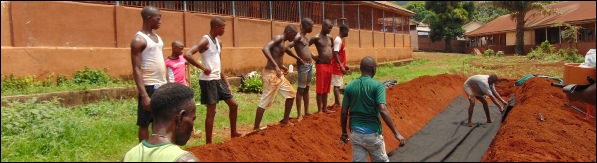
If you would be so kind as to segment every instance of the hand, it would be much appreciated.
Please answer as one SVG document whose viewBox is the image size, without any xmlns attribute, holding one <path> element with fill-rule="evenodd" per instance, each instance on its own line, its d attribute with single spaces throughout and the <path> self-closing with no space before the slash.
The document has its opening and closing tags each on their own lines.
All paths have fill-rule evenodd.
<svg viewBox="0 0 597 163">
<path fill-rule="evenodd" d="M 212 71 L 210 68 L 206 68 L 202 70 L 205 75 L 210 75 Z"/>
<path fill-rule="evenodd" d="M 275 69 L 277 77 L 280 78 L 281 78 L 282 73 L 281 72 L 280 68 L 278 67 L 275 68 Z"/>
<path fill-rule="evenodd" d="M 284 75 L 288 74 L 288 68 L 285 66 L 283 64 L 281 69 Z"/>
<path fill-rule="evenodd" d="M 399 147 L 400 146 L 404 146 L 405 144 L 405 140 L 403 136 L 399 134 L 397 134 L 395 135 L 396 139 L 398 139 L 400 143 Z"/>
<path fill-rule="evenodd" d="M 344 133 L 341 135 L 341 136 L 340 140 L 345 143 L 348 141 L 348 135 Z"/>
<path fill-rule="evenodd" d="M 298 59 L 299 65 L 305 65 L 305 61 L 303 59 L 299 59 L 299 61 Z"/>
<path fill-rule="evenodd" d="M 347 72 L 344 67 L 341 67 L 341 72 L 342 72 L 344 76 L 345 74 L 346 76 Z"/>
<path fill-rule="evenodd" d="M 346 66 L 345 65 L 345 70 L 348 72 L 350 72 L 350 67 Z"/>
<path fill-rule="evenodd" d="M 143 110 L 148 111 L 146 112 L 151 112 L 150 105 L 150 100 L 151 100 L 149 96 L 143 96 L 145 97 L 140 97 L 142 98 L 141 100 L 143 108 Z"/>
</svg>

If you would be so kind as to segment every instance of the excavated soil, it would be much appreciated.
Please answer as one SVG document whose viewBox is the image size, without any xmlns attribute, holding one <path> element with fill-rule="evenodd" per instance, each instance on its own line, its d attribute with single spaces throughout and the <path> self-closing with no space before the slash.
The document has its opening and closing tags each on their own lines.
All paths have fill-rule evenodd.
<svg viewBox="0 0 597 163">
<path fill-rule="evenodd" d="M 530 78 L 523 86 L 517 87 L 513 86 L 517 79 L 501 79 L 496 86 L 498 91 L 503 98 L 507 100 L 510 95 L 515 94 L 517 102 L 499 131 L 482 161 L 588 161 L 595 162 L 596 141 L 595 136 L 595 119 L 585 120 L 584 115 L 564 105 L 567 100 L 561 89 L 550 86 L 551 80 L 544 78 Z M 202 161 L 234 162 L 258 161 L 352 161 L 351 147 L 348 143 L 343 149 L 339 145 L 339 139 L 341 131 L 340 122 L 340 107 L 331 108 L 337 112 L 329 114 L 314 114 L 298 122 L 291 120 L 296 125 L 290 126 L 272 125 L 260 132 L 247 136 L 233 139 L 220 143 L 194 147 L 187 149 Z M 456 75 L 443 74 L 435 76 L 423 76 L 405 83 L 395 85 L 387 90 L 387 105 L 399 132 L 407 139 L 418 131 L 431 119 L 442 111 L 458 95 L 464 95 L 463 84 L 467 77 Z M 399 147 L 398 143 L 387 126 L 382 122 L 387 153 Z M 537 113 L 541 114 L 547 119 L 540 122 Z"/>
</svg>

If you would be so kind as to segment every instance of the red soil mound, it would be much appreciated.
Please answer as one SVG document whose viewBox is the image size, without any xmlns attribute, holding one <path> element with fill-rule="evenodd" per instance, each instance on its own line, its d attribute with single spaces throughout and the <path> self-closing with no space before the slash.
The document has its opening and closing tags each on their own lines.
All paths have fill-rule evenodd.
<svg viewBox="0 0 597 163">
<path fill-rule="evenodd" d="M 551 160 L 542 155 L 556 155 L 565 160 L 582 160 L 586 161 L 595 160 L 595 124 L 593 119 L 591 127 L 588 122 L 581 120 L 584 116 L 563 106 L 565 95 L 553 96 L 562 90 L 548 85 L 550 81 L 544 81 L 546 87 L 541 87 L 536 89 L 548 89 L 551 93 L 530 94 L 537 90 L 519 91 L 520 87 L 512 86 L 516 80 L 510 79 L 501 79 L 496 86 L 498 91 L 507 100 L 508 95 L 515 92 L 520 95 L 516 98 L 521 100 L 510 113 L 506 124 L 499 132 L 492 144 L 495 148 L 490 147 L 489 154 L 484 157 L 484 161 L 499 161 L 510 160 L 515 161 L 526 160 L 517 158 L 525 158 L 531 156 L 540 156 L 538 160 L 527 158 L 531 161 Z M 339 139 L 341 131 L 340 122 L 340 107 L 331 108 L 337 112 L 330 114 L 314 114 L 298 122 L 291 120 L 296 125 L 292 126 L 271 125 L 265 130 L 249 136 L 238 138 L 234 138 L 225 142 L 189 148 L 189 150 L 202 161 L 348 161 L 352 161 L 351 147 L 349 143 L 342 150 L 339 146 Z M 387 90 L 387 105 L 399 132 L 407 139 L 419 130 L 431 119 L 439 113 L 455 98 L 459 95 L 464 95 L 463 84 L 466 78 L 461 76 L 443 74 L 435 76 L 423 76 L 405 83 L 395 85 Z M 549 119 L 544 122 L 534 122 L 536 115 L 531 112 L 526 113 L 527 109 L 525 103 L 537 98 L 545 102 L 536 101 L 542 105 L 534 105 L 528 108 L 558 109 L 562 111 L 540 112 Z M 387 153 L 398 147 L 398 141 L 393 137 L 390 129 L 382 122 Z M 548 154 L 539 146 L 532 148 L 532 144 L 548 144 L 552 145 L 569 143 L 561 147 L 553 147 Z M 537 136 L 543 134 L 537 132 L 549 132 L 544 130 L 562 133 L 529 139 L 529 136 Z M 555 136 L 567 136 L 578 137 L 573 141 L 581 143 L 570 144 L 571 139 L 566 141 L 562 138 L 555 138 Z M 541 130 L 529 129 L 529 124 L 545 126 Z M 531 79 L 522 87 L 530 87 L 537 79 Z M 551 123 L 561 123 L 558 128 L 550 127 Z M 512 146 L 511 140 L 517 140 Z M 530 149 L 541 149 L 541 151 L 534 151 Z M 592 158 L 587 152 L 591 150 Z M 582 152 L 582 154 L 571 154 L 576 152 Z M 569 151 L 559 151 L 564 149 Z"/>
<path fill-rule="evenodd" d="M 565 95 L 560 88 L 550 86 L 550 83 L 554 80 L 542 78 L 532 78 L 527 81 L 515 91 L 516 97 L 516 103 L 513 109 L 509 112 L 508 116 L 493 141 L 489 149 L 481 161 L 487 162 L 502 161 L 515 162 L 556 161 L 571 161 L 596 162 L 596 140 L 595 119 L 586 120 L 584 115 L 563 104 L 568 101 Z M 538 115 L 540 112 L 546 120 L 540 121 Z"/>
</svg>

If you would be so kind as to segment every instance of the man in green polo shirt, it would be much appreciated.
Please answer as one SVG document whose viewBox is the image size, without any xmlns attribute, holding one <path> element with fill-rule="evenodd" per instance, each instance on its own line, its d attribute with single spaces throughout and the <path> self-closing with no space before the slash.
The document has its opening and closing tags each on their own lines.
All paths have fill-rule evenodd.
<svg viewBox="0 0 597 163">
<path fill-rule="evenodd" d="M 396 129 L 392 119 L 386 107 L 386 94 L 384 84 L 372 78 L 375 74 L 377 65 L 375 60 L 372 57 L 368 56 L 361 60 L 360 68 L 362 75 L 361 77 L 352 81 L 345 87 L 341 115 L 341 122 L 342 132 L 341 141 L 348 142 L 348 136 L 346 130 L 348 112 L 350 112 L 350 127 L 351 133 L 350 137 L 352 146 L 353 162 L 363 162 L 367 161 L 367 152 L 370 156 L 372 162 L 389 162 L 385 147 L 384 139 L 382 135 L 382 128 L 380 119 L 380 115 L 394 134 L 395 138 L 399 140 L 401 146 L 405 144 L 405 140 Z"/>
<path fill-rule="evenodd" d="M 196 118 L 196 107 L 194 99 L 194 93 L 190 88 L 179 83 L 167 83 L 155 91 L 151 97 L 150 103 L 153 120 L 152 136 L 144 140 L 127 152 L 122 160 L 124 162 L 198 162 L 199 160 L 191 153 L 180 148 L 179 146 L 185 145 L 190 138 L 192 131 L 193 123 Z"/>
</svg>

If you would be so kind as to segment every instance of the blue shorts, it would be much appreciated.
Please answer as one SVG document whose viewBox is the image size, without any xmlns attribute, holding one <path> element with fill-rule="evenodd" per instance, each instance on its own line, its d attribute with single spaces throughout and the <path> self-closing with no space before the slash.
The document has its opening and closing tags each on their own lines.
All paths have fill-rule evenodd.
<svg viewBox="0 0 597 163">
<path fill-rule="evenodd" d="M 307 63 L 298 67 L 298 88 L 306 88 L 311 83 L 312 79 L 313 63 Z"/>
</svg>

